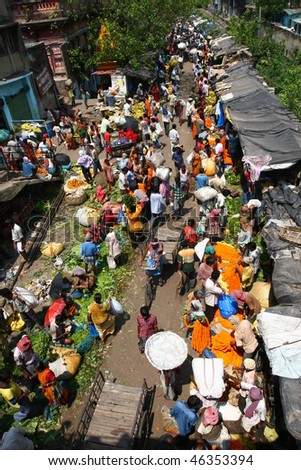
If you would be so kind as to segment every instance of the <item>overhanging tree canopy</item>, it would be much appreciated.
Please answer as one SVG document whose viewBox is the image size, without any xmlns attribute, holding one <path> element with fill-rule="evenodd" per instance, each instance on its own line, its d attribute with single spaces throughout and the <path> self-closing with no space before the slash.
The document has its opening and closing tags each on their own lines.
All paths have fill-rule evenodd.
<svg viewBox="0 0 301 470">
<path fill-rule="evenodd" d="M 130 65 L 135 68 L 143 62 L 143 57 L 150 51 L 157 51 L 164 43 L 164 39 L 178 19 L 186 19 L 192 14 L 196 5 L 200 6 L 201 1 L 195 0 L 104 0 L 104 6 L 105 18 L 100 19 L 99 27 L 104 24 L 107 32 L 100 45 L 98 50 L 91 60 L 95 63 L 115 59 L 119 65 Z"/>
<path fill-rule="evenodd" d="M 256 0 L 256 4 L 257 8 L 261 7 L 262 9 L 262 13 L 265 18 L 269 18 L 274 17 L 281 14 L 286 7 L 287 9 L 289 2 L 286 0 Z"/>
</svg>

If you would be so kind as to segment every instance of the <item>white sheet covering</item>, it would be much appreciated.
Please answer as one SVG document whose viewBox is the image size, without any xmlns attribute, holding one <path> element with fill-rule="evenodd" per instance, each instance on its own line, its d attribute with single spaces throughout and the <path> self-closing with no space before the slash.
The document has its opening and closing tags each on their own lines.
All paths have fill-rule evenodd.
<svg viewBox="0 0 301 470">
<path fill-rule="evenodd" d="M 295 379 L 301 377 L 301 319 L 293 317 L 279 315 L 265 311 L 257 315 L 259 333 L 263 338 L 266 352 L 269 359 L 273 374 L 283 377 Z M 284 344 L 285 343 L 293 343 L 291 344 Z M 270 349 L 279 346 L 275 349 Z"/>
<path fill-rule="evenodd" d="M 224 371 L 223 364 L 223 360 L 219 358 L 194 358 L 192 361 L 192 367 L 195 381 L 197 385 L 198 389 L 202 396 L 207 398 L 212 397 L 217 399 L 221 397 L 225 389 L 225 384 L 223 379 Z"/>
<path fill-rule="evenodd" d="M 241 418 L 241 413 L 238 407 L 234 406 L 228 402 L 224 403 L 225 402 L 219 402 L 217 406 L 218 409 L 221 414 L 224 421 L 237 421 Z"/>
</svg>

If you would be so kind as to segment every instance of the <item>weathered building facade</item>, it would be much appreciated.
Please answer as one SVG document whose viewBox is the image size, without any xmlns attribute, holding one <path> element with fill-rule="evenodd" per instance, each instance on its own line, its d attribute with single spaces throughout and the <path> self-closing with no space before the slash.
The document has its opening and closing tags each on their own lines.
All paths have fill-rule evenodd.
<svg viewBox="0 0 301 470">
<path fill-rule="evenodd" d="M 81 0 L 68 1 L 68 0 L 44 1 L 36 0 L 9 0 L 11 10 L 14 20 L 20 23 L 21 31 L 26 45 L 44 42 L 46 49 L 50 66 L 59 91 L 63 92 L 66 79 L 72 77 L 71 67 L 68 58 L 68 49 L 80 47 L 83 50 L 87 49 L 88 41 L 88 29 L 87 10 L 92 7 L 95 1 L 84 2 Z"/>
<path fill-rule="evenodd" d="M 18 23 L 15 22 L 11 16 L 5 0 L 0 1 L 0 58 L 1 62 L 0 73 L 0 129 L 13 129 L 13 121 L 39 119 L 41 114 L 41 106 L 39 102 L 37 90 L 29 62 L 26 55 L 26 51 Z"/>
</svg>

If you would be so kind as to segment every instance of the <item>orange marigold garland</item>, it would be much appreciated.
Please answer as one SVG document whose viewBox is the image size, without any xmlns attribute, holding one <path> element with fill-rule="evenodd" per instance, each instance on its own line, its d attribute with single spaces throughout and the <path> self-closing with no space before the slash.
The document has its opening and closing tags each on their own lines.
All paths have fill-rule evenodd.
<svg viewBox="0 0 301 470">
<path fill-rule="evenodd" d="M 218 269 L 222 269 L 221 280 L 227 284 L 229 293 L 233 290 L 241 290 L 241 282 L 239 274 L 236 271 L 236 266 L 238 262 L 242 259 L 241 255 L 236 248 L 224 242 L 219 242 L 215 244 L 215 252 L 216 256 L 219 260 Z"/>
<path fill-rule="evenodd" d="M 194 327 L 192 335 L 192 340 L 191 345 L 194 350 L 200 353 L 202 353 L 205 349 L 210 347 L 210 332 L 209 323 L 207 318 L 204 318 L 206 319 L 202 322 L 198 320 L 194 323 Z"/>
<path fill-rule="evenodd" d="M 214 355 L 219 358 L 222 358 L 224 362 L 224 367 L 231 365 L 236 366 L 234 367 L 240 368 L 242 364 L 242 357 L 236 350 L 236 349 L 231 346 L 231 341 L 233 341 L 233 337 L 229 333 L 223 330 L 221 332 L 212 337 L 212 345 L 211 350 Z"/>
</svg>

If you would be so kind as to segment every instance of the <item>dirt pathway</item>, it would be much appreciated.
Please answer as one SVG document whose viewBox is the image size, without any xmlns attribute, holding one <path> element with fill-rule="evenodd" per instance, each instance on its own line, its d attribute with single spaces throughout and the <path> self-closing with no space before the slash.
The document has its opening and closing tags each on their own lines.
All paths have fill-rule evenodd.
<svg viewBox="0 0 301 470">
<path fill-rule="evenodd" d="M 107 372 L 120 384 L 135 386 L 141 386 L 144 378 L 149 386 L 157 385 L 153 409 L 154 417 L 151 437 L 149 443 L 149 448 L 153 448 L 159 436 L 164 434 L 160 412 L 162 405 L 173 406 L 173 402 L 164 398 L 158 372 L 138 350 L 138 342 L 136 328 L 136 316 L 144 302 L 144 288 L 146 281 L 145 273 L 137 267 L 128 284 L 123 302 L 124 307 L 131 317 L 112 340 L 112 347 L 102 367 L 102 371 Z M 177 295 L 176 288 L 178 277 L 174 267 L 169 266 L 166 273 L 167 281 L 163 287 L 158 287 L 156 297 L 150 311 L 158 317 L 159 328 L 172 331 L 185 338 L 186 329 L 182 329 L 182 308 L 185 302 L 186 296 L 181 297 Z M 185 67 L 181 82 L 180 97 L 186 101 L 189 95 L 193 81 L 191 63 L 185 63 Z M 185 150 L 185 159 L 192 149 L 193 143 L 190 131 L 185 121 L 180 128 L 177 119 L 174 119 L 180 134 L 180 141 Z M 182 366 L 179 380 L 182 391 L 179 398 L 186 399 L 189 395 L 188 386 L 189 380 L 191 355 Z M 169 140 L 164 136 L 161 141 L 167 144 L 163 151 L 167 166 L 174 167 L 171 158 Z M 196 204 L 190 198 L 185 203 L 185 220 L 196 208 Z M 198 355 L 193 351 L 194 356 Z"/>
<path fill-rule="evenodd" d="M 136 317 L 141 307 L 144 303 L 144 287 L 147 281 L 145 273 L 137 266 L 133 275 L 129 277 L 127 285 L 121 299 L 125 310 L 130 314 L 130 318 L 122 327 L 115 336 L 108 339 L 107 344 L 111 346 L 106 349 L 107 353 L 105 361 L 101 368 L 104 375 L 114 379 L 117 383 L 140 387 L 145 377 L 149 387 L 157 386 L 153 408 L 154 418 L 151 437 L 149 441 L 149 448 L 153 448 L 159 436 L 163 434 L 161 415 L 160 411 L 163 404 L 172 407 L 174 402 L 164 399 L 158 373 L 147 360 L 145 356 L 139 353 L 136 326 Z M 167 280 L 163 287 L 158 287 L 156 298 L 153 303 L 151 311 L 158 317 L 159 328 L 172 331 L 185 338 L 186 329 L 182 329 L 182 308 L 185 303 L 186 296 L 179 297 L 176 291 L 178 277 L 175 266 L 167 266 L 166 275 Z M 44 257 L 39 257 L 31 268 L 21 273 L 17 284 L 26 286 L 35 272 L 34 277 L 42 276 L 53 268 L 50 261 L 46 263 Z M 190 355 L 181 368 L 181 373 L 179 377 L 179 384 L 182 390 L 179 396 L 182 399 L 187 399 L 189 392 L 188 388 L 191 357 L 198 355 L 190 350 Z M 180 90 L 180 97 L 186 101 L 189 96 L 194 78 L 190 62 L 184 64 L 184 72 L 181 79 Z M 184 158 L 186 158 L 192 149 L 193 143 L 190 130 L 185 121 L 181 127 L 178 123 L 178 119 L 174 119 L 180 134 L 180 142 L 184 147 L 185 151 Z M 166 160 L 165 165 L 175 168 L 171 159 L 169 139 L 165 136 L 160 139 L 166 145 L 162 152 Z M 192 214 L 197 214 L 196 205 L 190 197 L 185 203 L 184 212 L 185 220 Z M 63 422 L 76 421 L 81 415 L 82 402 L 78 410 L 71 417 L 70 410 L 63 414 Z M 65 145 L 60 145 L 58 152 L 67 153 L 74 162 L 78 156 L 78 150 L 66 151 Z M 74 208 L 70 207 L 63 203 L 58 215 L 63 213 L 65 217 L 73 216 Z M 95 100 L 91 100 L 91 105 L 87 113 L 79 102 L 77 106 L 90 119 L 93 115 L 93 105 Z M 60 232 L 55 231 L 52 235 L 56 241 L 60 241 Z M 103 173 L 98 178 L 98 183 L 103 183 Z M 102 162 L 104 156 L 104 151 L 99 157 Z M 173 170 L 172 183 L 175 175 Z M 187 343 L 190 349 L 190 342 Z"/>
</svg>

